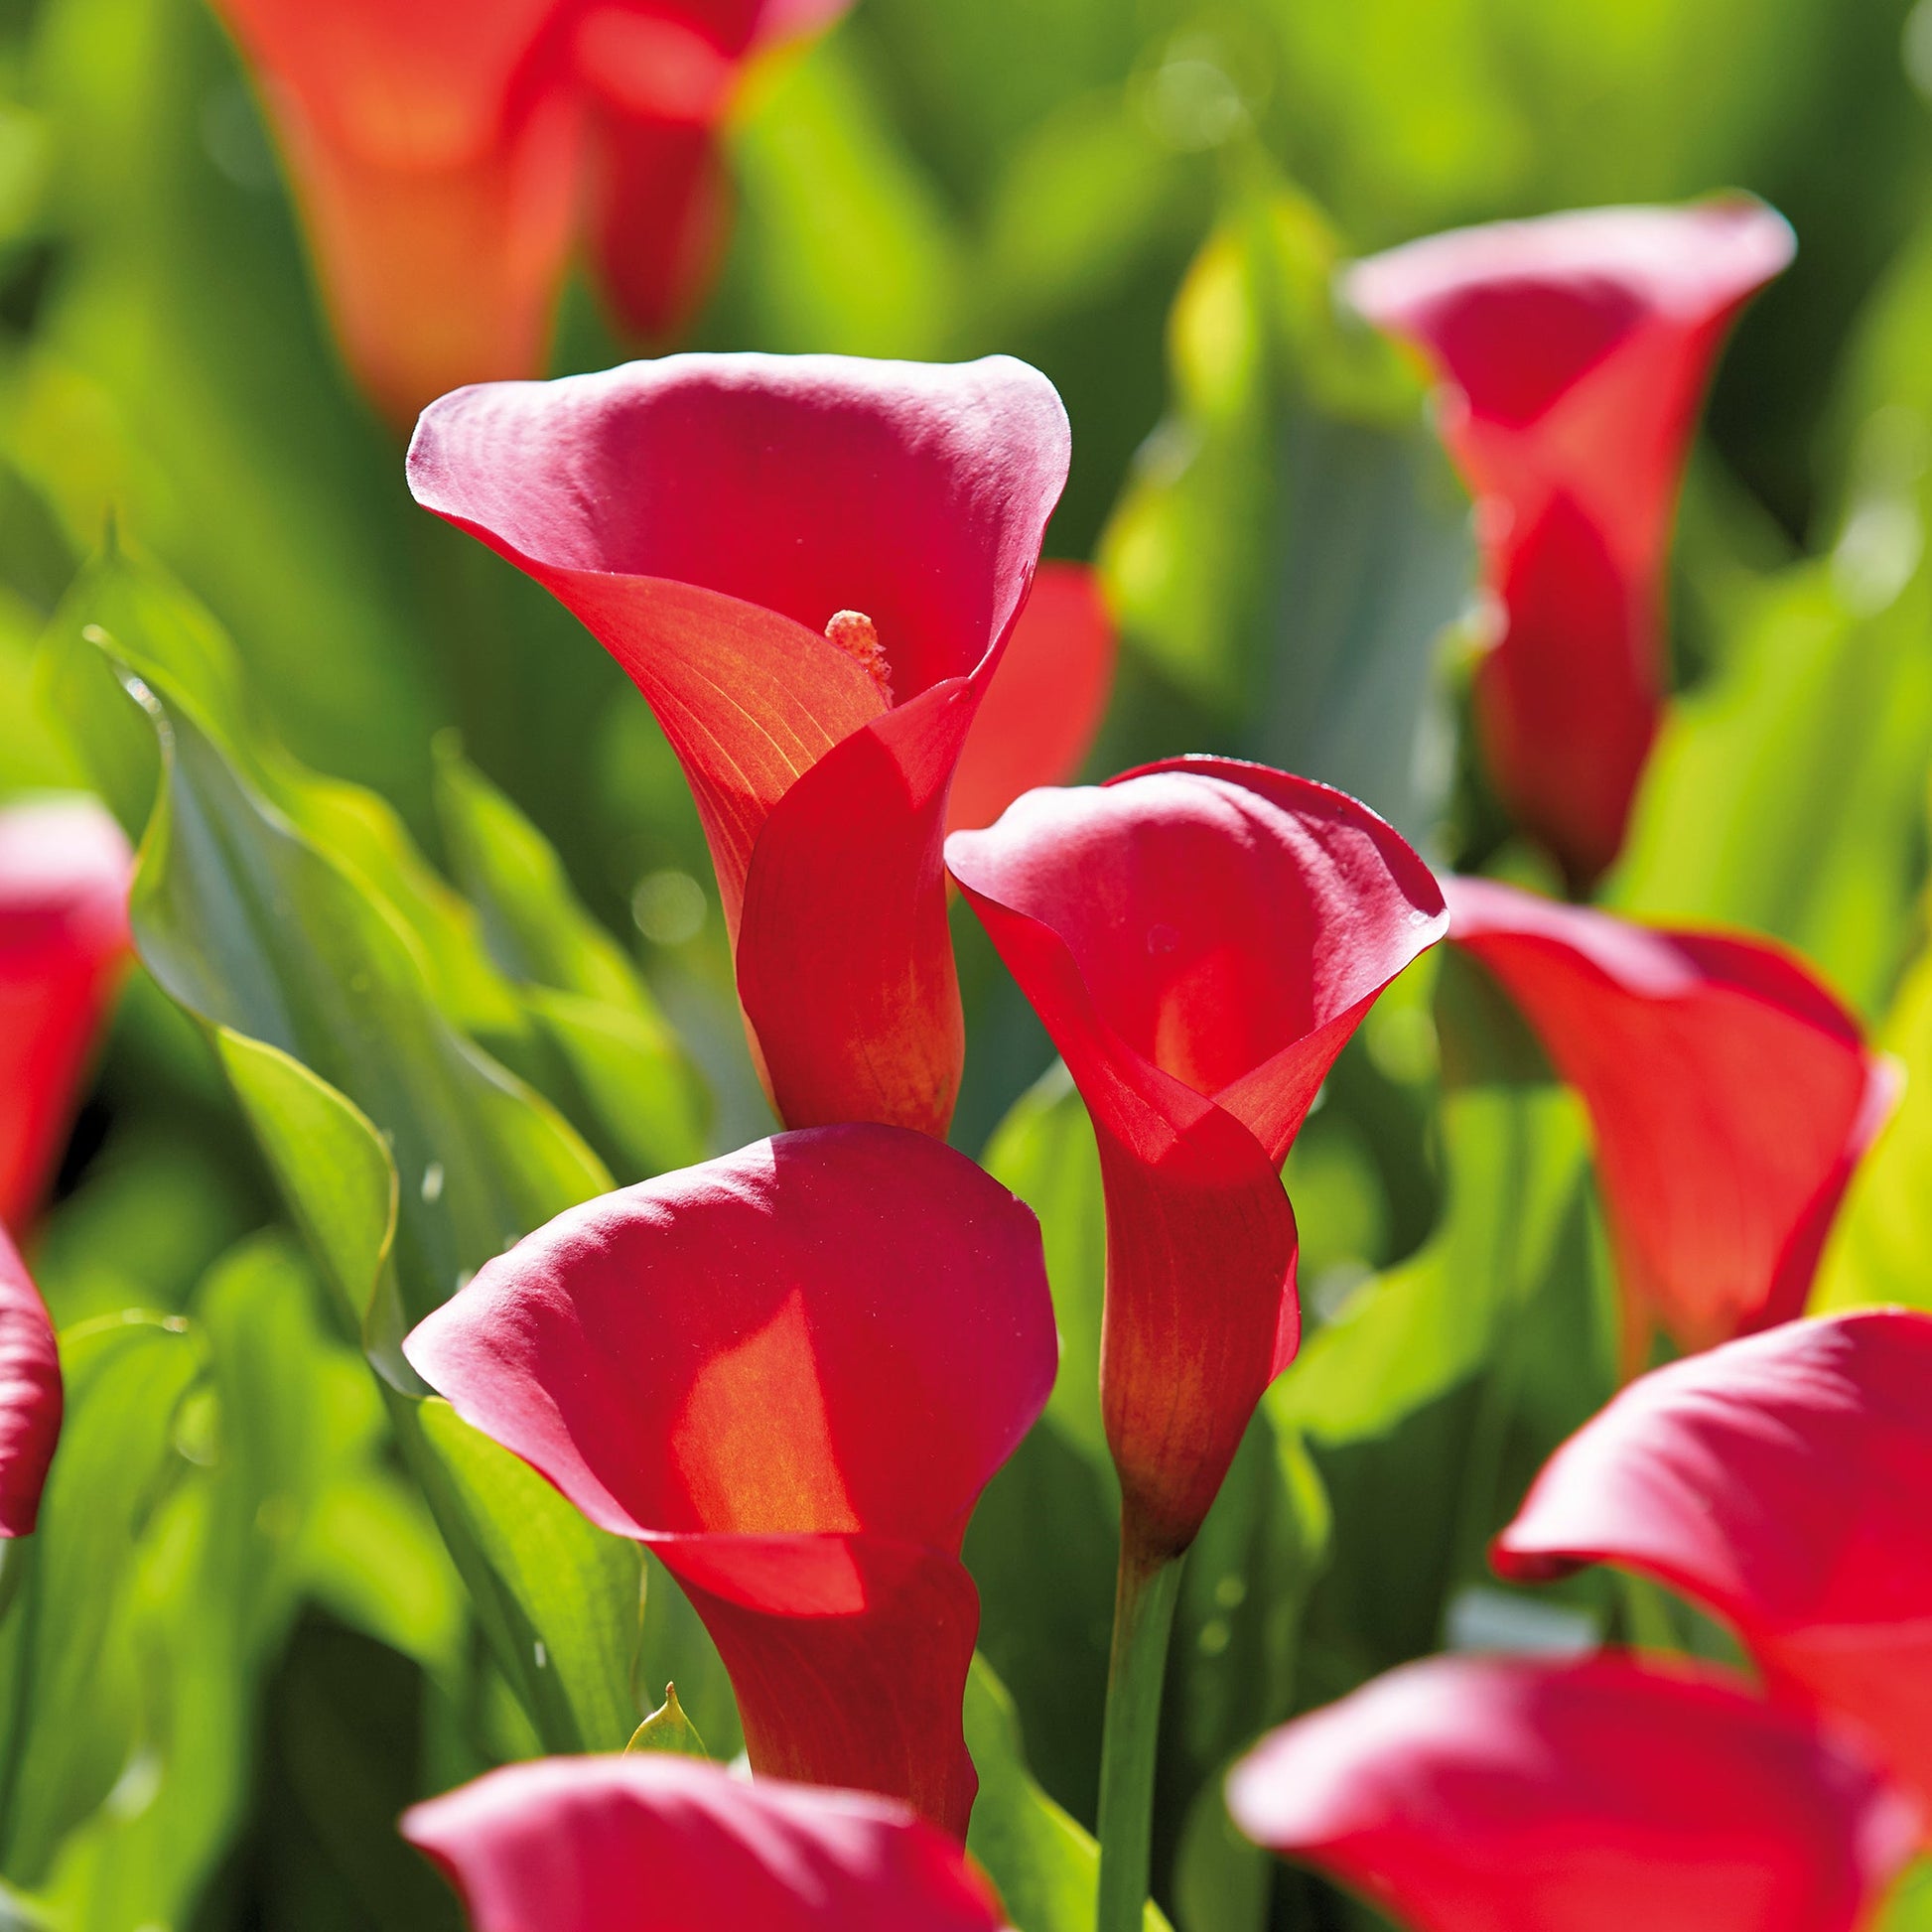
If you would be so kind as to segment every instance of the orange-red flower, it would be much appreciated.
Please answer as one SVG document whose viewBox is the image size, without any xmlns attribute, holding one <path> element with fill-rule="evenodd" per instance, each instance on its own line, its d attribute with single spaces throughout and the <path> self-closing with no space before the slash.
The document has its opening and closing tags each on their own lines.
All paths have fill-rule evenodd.
<svg viewBox="0 0 1932 1932">
<path fill-rule="evenodd" d="M 406 1356 L 467 1420 L 533 1464 L 598 1525 L 655 1549 L 705 1619 L 733 1678 L 753 1765 L 759 1772 L 885 1793 L 963 1837 L 977 1782 L 962 1736 L 961 1701 L 978 1625 L 978 1596 L 958 1557 L 968 1518 L 982 1488 L 1045 1405 L 1057 1354 L 1037 1224 L 1028 1209 L 966 1158 L 924 1135 L 860 1124 L 789 1134 L 572 1209 L 490 1264 L 406 1340 Z"/>
<path fill-rule="evenodd" d="M 1094 1122 L 1106 1194 L 1108 1245 L 1101 1402 L 1137 1559 L 1161 1561 L 1187 1547 L 1203 1519 L 1264 1389 L 1295 1354 L 1300 1331 L 1295 1280 L 1298 1234 L 1279 1169 L 1332 1062 L 1381 989 L 1445 930 L 1443 899 L 1430 871 L 1394 830 L 1356 801 L 1318 784 L 1232 759 L 1188 759 L 1132 771 L 1102 787 L 1030 791 L 986 831 L 954 833 L 947 842 L 948 867 L 1061 1052 Z"/>
<path fill-rule="evenodd" d="M 714 860 L 752 1045 L 778 1116 L 792 1127 L 870 1119 L 943 1134 L 954 1104 L 965 1047 L 940 852 L 949 783 L 1032 583 L 1042 534 L 1067 473 L 1069 430 L 1053 387 L 1027 365 L 1002 356 L 960 366 L 876 362 L 826 356 L 685 355 L 548 383 L 483 385 L 445 397 L 425 412 L 409 455 L 409 482 L 419 501 L 497 549 L 562 600 L 620 661 L 650 704 L 690 781 Z"/>
<path fill-rule="evenodd" d="M 722 247 L 729 205 L 719 152 L 720 126 L 756 54 L 836 18 L 847 0 L 216 0 L 258 77 L 286 159 L 338 336 L 351 368 L 384 415 L 405 426 L 432 397 L 468 382 L 542 372 L 554 308 L 580 226 L 589 218 L 611 303 L 623 326 L 653 339 L 680 325 L 703 294 Z"/>
<path fill-rule="evenodd" d="M 1664 576 L 1679 484 L 1710 370 L 1729 326 L 1748 297 L 1791 259 L 1790 227 L 1764 205 L 1739 196 L 1677 208 L 1599 208 L 1456 231 L 1409 244 L 1357 265 L 1346 284 L 1351 300 L 1373 322 L 1422 345 L 1443 375 L 1442 430 L 1477 500 L 1477 527 L 1501 630 L 1476 672 L 1475 717 L 1488 768 L 1505 805 L 1583 887 L 1615 858 L 1659 718 L 1665 686 Z"/>
<path fill-rule="evenodd" d="M 0 1225 L 21 1233 L 41 1203 L 63 1153 L 85 1070 L 129 944 L 126 907 L 132 861 L 124 837 L 104 809 L 87 799 L 23 802 L 0 810 Z"/>
<path fill-rule="evenodd" d="M 1854 1169 L 1895 1102 L 1897 1069 L 1866 1046 L 1858 1021 L 1787 951 L 1748 935 L 1654 929 L 1480 879 L 1447 880 L 1451 941 L 1481 962 L 1523 1013 L 1561 1075 L 1579 1091 L 1590 1116 L 1599 1180 L 1616 1256 L 1626 1321 L 1626 1368 L 1642 1367 L 1654 1322 L 1685 1349 L 1701 1348 L 1800 1312 L 1831 1223 Z"/>
<path fill-rule="evenodd" d="M 898 1806 L 860 1794 L 773 1783 L 747 1784 L 710 1765 L 672 1755 L 544 1759 L 505 1767 L 406 1813 L 401 1831 L 445 1871 L 466 1903 L 476 1932 L 997 1932 L 1006 1920 L 985 1881 L 954 1843 Z"/>
</svg>

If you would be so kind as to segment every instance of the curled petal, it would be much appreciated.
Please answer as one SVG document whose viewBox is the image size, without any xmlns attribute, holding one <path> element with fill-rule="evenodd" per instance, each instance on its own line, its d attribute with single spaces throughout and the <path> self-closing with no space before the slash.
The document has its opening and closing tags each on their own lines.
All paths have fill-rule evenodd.
<svg viewBox="0 0 1932 1932">
<path fill-rule="evenodd" d="M 1109 1263 L 1102 1374 L 1103 1408 L 1134 1530 L 1162 1557 L 1186 1546 L 1216 1491 L 1262 1390 L 1293 1354 L 1300 1331 L 1294 1292 L 1295 1228 L 1278 1170 L 1336 1054 L 1387 981 L 1442 933 L 1446 914 L 1433 877 L 1396 833 L 1358 803 L 1320 785 L 1232 760 L 1185 759 L 1128 774 L 1105 787 L 1029 792 L 988 831 L 954 833 L 946 848 L 952 873 L 1058 1046 L 1094 1120 L 1107 1195 Z"/>
<path fill-rule="evenodd" d="M 60 1433 L 65 1400 L 55 1333 L 47 1311 L 16 1249 L 0 1226 L 0 1538 L 29 1536 L 36 1526 L 39 1504 Z"/>
<path fill-rule="evenodd" d="M 1599 208 L 1456 231 L 1409 244 L 1355 266 L 1346 288 L 1369 319 L 1428 352 L 1445 382 L 1444 434 L 1479 502 L 1478 531 L 1503 626 L 1476 679 L 1477 725 L 1495 783 L 1521 824 L 1548 845 L 1578 885 L 1587 884 L 1615 858 L 1659 713 L 1664 682 L 1663 575 L 1679 483 L 1711 367 L 1735 315 L 1752 293 L 1789 263 L 1794 245 L 1788 223 L 1761 203 L 1733 196 L 1684 207 Z"/>
<path fill-rule="evenodd" d="M 1269 1736 L 1229 1777 L 1229 1808 L 1248 1837 L 1337 1877 L 1424 1932 L 1855 1932 L 1910 1855 L 1916 1828 L 1912 1808 L 1852 1746 L 1726 1676 L 1667 1672 L 1612 1655 L 1566 1663 L 1455 1656 L 1410 1664 Z"/>
<path fill-rule="evenodd" d="M 297 0 L 219 0 L 223 12 L 261 79 L 311 234 L 326 291 L 346 357 L 379 409 L 400 425 L 436 394 L 464 382 L 531 372 L 542 363 L 550 311 L 568 257 L 580 167 L 579 111 L 544 51 L 556 0 L 514 0 L 482 8 L 446 0 L 347 0 L 322 8 Z"/>
<path fill-rule="evenodd" d="M 1493 1551 L 1498 1570 L 1515 1581 L 1538 1581 L 1594 1561 L 1643 1571 L 1694 1597 L 1737 1628 L 1771 1684 L 1858 1722 L 1895 1773 L 1932 1801 L 1932 1315 L 1886 1310 L 1784 1324 L 1642 1376 L 1556 1451 Z"/>
<path fill-rule="evenodd" d="M 407 1357 L 466 1419 L 525 1458 L 600 1526 L 651 1545 L 686 1584 L 731 1665 L 756 1765 L 787 1775 L 867 1779 L 962 1832 L 973 1789 L 960 1735 L 960 1699 L 977 1623 L 977 1599 L 956 1558 L 978 1493 L 1043 1408 L 1057 1357 L 1037 1226 L 1029 1210 L 960 1154 L 908 1131 L 860 1125 L 796 1132 L 572 1209 L 489 1265 L 407 1339 Z"/>
<path fill-rule="evenodd" d="M 985 1882 L 957 1846 L 896 1805 L 847 1791 L 745 1783 L 710 1765 L 667 1753 L 541 1760 L 508 1766 L 407 1812 L 400 1829 L 451 1877 L 478 1932 L 704 1932 L 754 1926 L 763 1932 L 998 1932 L 1005 1919 Z"/>
<path fill-rule="evenodd" d="M 1591 1118 L 1598 1170 L 1635 1345 L 1654 1318 L 1687 1350 L 1792 1317 L 1801 1310 L 1832 1218 L 1855 1167 L 1891 1108 L 1898 1084 L 1892 1065 L 1865 1048 L 1859 1024 L 1796 959 L 1762 939 L 1645 928 L 1596 910 L 1564 905 L 1485 880 L 1447 881 L 1452 940 L 1483 963 L 1523 1012 L 1561 1075 L 1580 1092 Z"/>
<path fill-rule="evenodd" d="M 1064 784 L 1076 774 L 1099 731 L 1111 691 L 1117 647 L 1116 631 L 1095 572 L 1086 565 L 1048 562 L 1038 568 L 1032 593 L 980 710 L 954 777 L 947 817 L 947 831 L 987 827 L 1022 793 L 1036 786 Z"/>
<path fill-rule="evenodd" d="M 1067 461 L 1066 417 L 1045 378 L 1007 357 L 950 367 L 808 357 L 691 355 L 546 384 L 499 384 L 459 392 L 425 411 L 410 456 L 417 500 L 489 543 L 559 596 L 619 659 L 653 708 L 690 780 L 716 868 L 755 1044 L 781 1115 L 794 1126 L 870 1118 L 942 1132 L 957 1087 L 961 1043 L 938 844 L 947 783 L 1027 591 Z M 790 831 L 777 822 L 800 790 Z"/>
<path fill-rule="evenodd" d="M 0 1226 L 22 1231 L 52 1181 L 68 1133 L 88 1059 L 128 948 L 127 899 L 132 861 L 126 842 L 112 818 L 93 801 L 61 799 L 18 804 L 0 811 Z"/>
</svg>

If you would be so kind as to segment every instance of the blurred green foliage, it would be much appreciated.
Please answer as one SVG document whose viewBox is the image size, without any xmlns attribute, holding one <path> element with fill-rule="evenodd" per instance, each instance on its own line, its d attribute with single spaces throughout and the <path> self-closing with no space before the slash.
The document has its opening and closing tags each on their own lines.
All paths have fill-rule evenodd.
<svg viewBox="0 0 1932 1932">
<path fill-rule="evenodd" d="M 621 673 L 548 597 L 408 502 L 396 445 L 344 380 L 254 96 L 203 0 L 10 0 L 0 11 L 0 793 L 92 783 L 146 844 L 136 911 L 142 955 L 33 1260 L 61 1326 L 71 1406 L 42 1533 L 0 1575 L 0 1881 L 65 1932 L 356 1931 L 454 1924 L 448 1897 L 389 1831 L 399 1806 L 512 1754 L 622 1743 L 669 1678 L 714 1754 L 738 1747 L 729 1685 L 676 1587 L 424 1395 L 395 1350 L 402 1322 L 559 1206 L 762 1132 L 703 840 L 666 745 Z M 1932 1303 L 1932 974 L 1923 951 L 1932 708 L 1932 13 L 1828 0 L 864 0 L 834 35 L 760 76 L 733 127 L 736 238 L 694 345 L 947 358 L 1003 349 L 1036 361 L 1068 400 L 1076 460 L 1048 549 L 1101 564 L 1126 646 L 1096 770 L 1192 748 L 1264 758 L 1355 789 L 1447 862 L 1476 853 L 1521 872 L 1456 759 L 1460 633 L 1472 569 L 1463 502 L 1435 445 L 1418 372 L 1334 309 L 1331 270 L 1344 256 L 1459 220 L 1745 186 L 1793 217 L 1800 259 L 1747 317 L 1723 366 L 1681 524 L 1673 601 L 1680 693 L 1608 898 L 1626 910 L 1754 926 L 1799 946 L 1878 1025 L 1915 1084 L 1850 1199 L 1822 1297 Z M 1480 1553 L 1540 1457 L 1608 1386 L 1604 1248 L 1578 1110 L 1472 974 L 1412 972 L 1347 1050 L 1291 1161 L 1309 1342 L 1258 1418 L 1189 1568 L 1170 1675 L 1157 1890 L 1179 1932 L 1368 1925 L 1358 1907 L 1258 1858 L 1226 1830 L 1218 1774 L 1263 1725 L 1498 1612 Z M 1090 1130 L 1037 1029 L 970 926 L 961 930 L 972 1060 L 956 1135 L 1041 1214 L 1065 1353 L 1048 1415 L 990 1491 L 967 1544 L 986 1613 L 967 1721 L 984 1787 L 974 1838 L 1027 1932 L 1084 1925 L 1113 1554 L 1113 1485 L 1096 1399 L 1102 1216 Z M 622 353 L 577 287 L 559 317 L 556 367 L 600 366 Z M 1625 1610 L 1586 1579 L 1563 1609 L 1605 1629 Z"/>
</svg>

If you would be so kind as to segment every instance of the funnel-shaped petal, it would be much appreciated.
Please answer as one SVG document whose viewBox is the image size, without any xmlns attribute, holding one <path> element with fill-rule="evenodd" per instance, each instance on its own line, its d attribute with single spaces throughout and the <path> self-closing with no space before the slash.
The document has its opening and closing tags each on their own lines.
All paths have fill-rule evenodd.
<svg viewBox="0 0 1932 1932">
<path fill-rule="evenodd" d="M 670 1754 L 545 1759 L 506 1767 L 405 1813 L 400 1830 L 451 1877 L 477 1932 L 997 1932 L 1006 1920 L 984 1880 L 956 1845 L 895 1804 L 846 1791 L 741 1781 L 708 1764 Z"/>
<path fill-rule="evenodd" d="M 1612 1655 L 1566 1663 L 1463 1656 L 1413 1663 L 1271 1734 L 1231 1774 L 1227 1797 L 1237 1824 L 1259 1844 L 1311 1864 L 1369 1896 L 1416 1932 L 1856 1932 L 1913 1847 L 1913 1808 L 1849 1745 L 1725 1676 L 1669 1672 Z"/>
<path fill-rule="evenodd" d="M 1100 729 L 1111 691 L 1117 647 L 1116 631 L 1095 572 L 1085 565 L 1047 561 L 1038 568 L 1032 593 L 968 740 L 952 786 L 947 831 L 990 826 L 1021 793 L 1039 786 L 1063 784 L 1076 775 Z"/>
<path fill-rule="evenodd" d="M 1858 1021 L 1793 957 L 1759 938 L 1651 929 L 1479 879 L 1448 880 L 1452 938 L 1491 972 L 1530 1023 L 1562 1077 L 1579 1091 L 1588 1111 L 1626 1310 L 1629 1365 L 1641 1367 L 1653 1321 L 1686 1349 L 1698 1349 L 1799 1313 L 1845 1185 L 1896 1097 L 1896 1070 L 1865 1046 Z"/>
<path fill-rule="evenodd" d="M 978 1623 L 978 1601 L 957 1554 L 979 1492 L 1045 1404 L 1057 1352 L 1037 1226 L 1029 1210 L 961 1154 L 906 1130 L 860 1125 L 794 1133 L 574 1208 L 490 1264 L 405 1342 L 408 1359 L 473 1424 L 531 1463 L 600 1526 L 650 1545 L 685 1586 L 731 1669 L 754 1765 L 761 1772 L 886 1792 L 962 1835 L 975 1786 L 961 1731 L 961 1697 Z"/>
<path fill-rule="evenodd" d="M 0 1225 L 21 1232 L 44 1196 L 63 1151 L 89 1056 L 129 943 L 126 906 L 132 864 L 126 841 L 105 809 L 87 799 L 47 799 L 0 808 Z"/>
<path fill-rule="evenodd" d="M 1791 260 L 1790 226 L 1761 203 L 1732 197 L 1684 207 L 1598 208 L 1441 234 L 1357 264 L 1346 284 L 1350 299 L 1371 321 L 1425 348 L 1445 382 L 1444 434 L 1476 497 L 1487 584 L 1497 601 L 1502 631 L 1477 672 L 1476 717 L 1489 769 L 1505 804 L 1583 886 L 1616 857 L 1666 688 L 1663 581 L 1679 484 L 1711 368 L 1731 322 L 1746 299 Z"/>
<path fill-rule="evenodd" d="M 401 425 L 432 397 L 463 382 L 535 372 L 542 364 L 551 309 L 568 258 L 580 171 L 579 109 L 549 35 L 560 0 L 216 0 L 260 79 L 308 225 L 319 272 L 347 361 L 380 409 Z"/>
<path fill-rule="evenodd" d="M 1327 1070 L 1376 995 L 1446 927 L 1436 881 L 1396 832 L 1358 802 L 1320 785 L 1235 760 L 1195 759 L 1143 768 L 1099 787 L 1028 792 L 990 830 L 954 833 L 946 845 L 949 868 L 1065 1059 L 1096 1127 L 1107 1202 L 1108 1264 L 1102 1373 L 1103 1414 L 1124 1489 L 1127 1527 L 1151 1558 L 1171 1556 L 1191 1542 L 1263 1391 L 1297 1348 L 1296 1226 L 1278 1172 Z"/>
<path fill-rule="evenodd" d="M 31 1535 L 36 1525 L 40 1500 L 59 1436 L 63 1416 L 64 1394 L 57 1346 L 49 1313 L 4 1227 L 0 1227 L 0 1539 Z"/>
<path fill-rule="evenodd" d="M 685 321 L 703 298 L 724 250 L 731 196 L 721 153 L 721 124 L 735 103 L 747 67 L 759 53 L 828 25 L 846 10 L 846 0 L 593 0 L 574 27 L 574 63 L 591 106 L 593 246 L 607 296 L 620 324 L 642 341 L 661 342 Z"/>
<path fill-rule="evenodd" d="M 1069 455 L 1065 414 L 1046 379 L 1008 357 L 955 366 L 756 355 L 687 355 L 545 384 L 497 384 L 448 395 L 424 414 L 409 459 L 417 500 L 487 542 L 556 594 L 620 660 L 652 707 L 691 782 L 718 874 L 748 1026 L 778 1115 L 792 1127 L 867 1119 L 943 1133 L 957 1089 L 964 1044 L 939 850 L 948 788 L 974 717 L 1026 596 Z"/>
<path fill-rule="evenodd" d="M 1932 1315 L 1890 1310 L 1789 1323 L 1667 1366 L 1636 1381 L 1555 1452 L 1494 1548 L 1496 1567 L 1514 1581 L 1538 1581 L 1598 1560 L 1639 1570 L 1692 1596 L 1736 1627 L 1772 1685 L 1857 1721 L 1894 1773 L 1915 1787 L 1932 1818 Z"/>
</svg>

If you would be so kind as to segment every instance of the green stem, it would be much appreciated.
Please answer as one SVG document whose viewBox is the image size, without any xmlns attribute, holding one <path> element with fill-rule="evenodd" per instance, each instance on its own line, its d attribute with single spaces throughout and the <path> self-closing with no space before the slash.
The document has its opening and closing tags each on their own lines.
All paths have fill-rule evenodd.
<svg viewBox="0 0 1932 1932">
<path fill-rule="evenodd" d="M 1141 1932 L 1149 1886 L 1152 1817 L 1163 1680 L 1181 1572 L 1181 1559 L 1149 1558 L 1138 1551 L 1133 1535 L 1123 1533 L 1103 1732 L 1098 1818 L 1100 1844 L 1097 1932 Z"/>
</svg>

